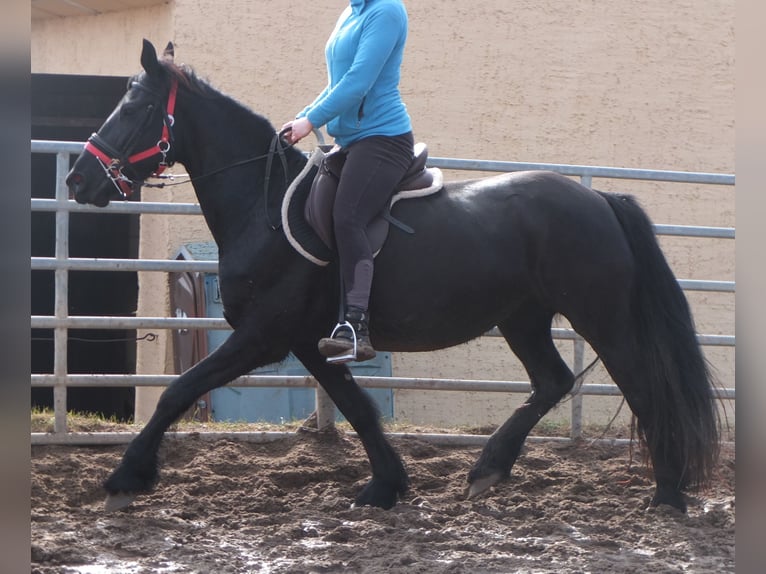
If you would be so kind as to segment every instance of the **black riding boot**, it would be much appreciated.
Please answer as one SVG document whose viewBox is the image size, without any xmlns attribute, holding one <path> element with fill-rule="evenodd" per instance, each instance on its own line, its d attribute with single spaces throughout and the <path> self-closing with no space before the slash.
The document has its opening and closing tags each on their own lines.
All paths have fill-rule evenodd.
<svg viewBox="0 0 766 574">
<path fill-rule="evenodd" d="M 318 346 L 320 353 L 327 358 L 328 362 L 339 363 L 351 361 L 366 361 L 375 357 L 376 353 L 369 341 L 368 312 L 356 307 L 350 306 L 345 314 L 345 322 L 337 325 L 330 337 L 320 339 Z"/>
</svg>

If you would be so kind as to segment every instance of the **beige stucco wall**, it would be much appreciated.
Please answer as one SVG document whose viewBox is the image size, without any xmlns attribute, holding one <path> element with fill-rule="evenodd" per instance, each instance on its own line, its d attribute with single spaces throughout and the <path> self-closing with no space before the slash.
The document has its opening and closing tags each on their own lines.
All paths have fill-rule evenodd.
<svg viewBox="0 0 766 574">
<path fill-rule="evenodd" d="M 129 76 L 137 72 L 142 38 L 164 37 L 172 27 L 173 7 L 170 2 L 138 10 L 129 10 L 93 16 L 56 19 L 33 20 L 31 28 L 31 73 L 42 73 Z"/>
<path fill-rule="evenodd" d="M 626 2 L 497 0 L 443 0 L 408 3 L 410 36 L 402 74 L 402 90 L 412 117 L 417 139 L 428 142 L 431 155 L 438 156 L 734 173 L 734 0 Z M 152 8 L 109 15 L 32 23 L 32 72 L 126 75 L 137 71 L 141 37 L 149 38 L 159 47 L 173 39 L 177 60 L 188 63 L 211 82 L 280 125 L 308 103 L 325 84 L 323 45 L 344 1 L 277 3 L 265 0 L 230 0 L 223 11 L 215 0 L 177 0 Z M 656 223 L 735 227 L 734 193 L 731 187 L 596 180 L 593 187 L 636 194 Z M 396 354 L 393 360 L 396 376 L 523 380 L 526 376 L 501 340 L 484 339 L 454 349 L 428 354 Z M 523 397 L 397 391 L 396 416 L 417 423 L 475 425 L 501 422 Z M 734 242 L 729 240 L 665 238 L 660 239 L 678 278 L 734 280 Z M 207 237 L 200 219 L 145 217 L 142 223 L 141 257 L 172 257 L 182 243 Z M 688 292 L 699 330 L 711 334 L 734 334 L 734 295 Z M 142 274 L 139 315 L 167 314 L 166 282 L 162 276 Z M 138 346 L 141 372 L 161 372 L 172 365 L 172 350 L 164 337 L 159 343 Z M 734 350 L 721 347 L 704 350 L 723 384 L 734 387 Z M 618 401 L 586 397 L 586 410 L 593 422 L 604 422 L 612 416 Z M 607 382 L 603 368 L 598 368 L 588 382 Z M 191 192 L 180 190 L 171 195 L 181 201 L 191 201 Z M 168 199 L 168 192 L 151 192 L 145 199 Z M 568 407 L 564 404 L 552 417 L 567 419 Z M 560 343 L 568 359 L 572 344 Z"/>
</svg>

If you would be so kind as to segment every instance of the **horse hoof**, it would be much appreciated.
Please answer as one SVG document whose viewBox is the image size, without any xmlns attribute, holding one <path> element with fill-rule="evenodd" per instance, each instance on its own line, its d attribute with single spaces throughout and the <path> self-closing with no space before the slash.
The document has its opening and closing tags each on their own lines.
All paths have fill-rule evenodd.
<svg viewBox="0 0 766 574">
<path fill-rule="evenodd" d="M 366 485 L 357 497 L 351 508 L 356 508 L 366 506 L 378 507 L 387 510 L 391 509 L 397 504 L 399 494 L 405 492 L 404 488 L 398 489 L 383 481 L 373 479 Z"/>
<path fill-rule="evenodd" d="M 675 488 L 663 485 L 658 485 L 650 504 L 650 508 L 654 508 L 662 505 L 674 508 L 685 514 L 687 511 L 687 506 L 684 494 Z"/>
<path fill-rule="evenodd" d="M 105 503 L 104 508 L 105 512 L 113 512 L 129 506 L 136 498 L 135 494 L 121 492 L 114 494 L 108 494 Z"/>
<path fill-rule="evenodd" d="M 466 498 L 471 499 L 481 494 L 487 490 L 492 486 L 496 485 L 502 479 L 502 473 L 496 472 L 487 476 L 478 478 L 472 482 L 466 490 Z"/>
</svg>

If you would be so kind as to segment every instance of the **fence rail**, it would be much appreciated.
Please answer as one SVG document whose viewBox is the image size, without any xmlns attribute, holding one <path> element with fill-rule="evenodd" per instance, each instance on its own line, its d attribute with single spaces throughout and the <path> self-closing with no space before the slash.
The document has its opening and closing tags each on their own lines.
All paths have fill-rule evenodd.
<svg viewBox="0 0 766 574">
<path fill-rule="evenodd" d="M 56 199 L 31 199 L 31 211 L 47 211 L 56 213 L 56 238 L 55 257 L 32 257 L 30 269 L 53 271 L 55 275 L 54 316 L 31 316 L 31 328 L 54 330 L 54 366 L 52 374 L 33 374 L 31 380 L 32 387 L 54 387 L 54 433 L 32 433 L 33 444 L 84 444 L 128 442 L 134 433 L 89 433 L 80 436 L 67 432 L 66 409 L 66 387 L 109 386 L 167 386 L 177 375 L 69 375 L 66 362 L 68 329 L 229 329 L 224 319 L 212 318 L 70 316 L 68 312 L 68 271 L 182 272 L 191 271 L 217 273 L 217 262 L 135 259 L 69 258 L 69 212 L 141 214 L 202 215 L 198 204 L 190 203 L 129 202 L 111 204 L 104 209 L 69 201 L 65 181 L 71 155 L 82 152 L 83 143 L 31 140 L 32 153 L 56 154 Z M 734 186 L 735 175 L 554 164 L 491 161 L 432 157 L 428 165 L 445 169 L 502 172 L 545 168 L 570 176 L 579 176 L 582 184 L 590 187 L 594 177 Z M 500 392 L 530 393 L 531 387 L 528 381 L 497 381 L 355 376 L 361 387 L 454 391 Z M 560 441 L 580 437 L 582 433 L 582 395 L 620 396 L 620 390 L 613 384 L 582 384 L 572 398 L 571 437 L 557 437 Z M 726 239 L 735 239 L 735 228 L 668 225 L 654 225 L 657 235 Z M 237 378 L 229 385 L 248 387 L 317 387 L 313 378 L 297 376 L 248 376 Z M 556 339 L 573 341 L 574 348 L 573 372 L 583 371 L 585 342 L 574 330 L 553 328 L 552 333 Z M 684 290 L 735 293 L 734 281 L 694 280 L 682 279 L 678 283 Z M 734 335 L 698 334 L 698 341 L 705 346 L 735 346 Z M 462 435 L 436 435 L 430 440 L 458 444 L 480 444 L 487 438 Z M 318 419 L 332 425 L 331 405 L 321 390 L 317 388 Z M 255 440 L 271 440 L 286 433 L 243 433 Z M 735 399 L 734 388 L 717 389 L 717 396 L 723 399 Z M 500 336 L 496 328 L 486 336 Z"/>
</svg>

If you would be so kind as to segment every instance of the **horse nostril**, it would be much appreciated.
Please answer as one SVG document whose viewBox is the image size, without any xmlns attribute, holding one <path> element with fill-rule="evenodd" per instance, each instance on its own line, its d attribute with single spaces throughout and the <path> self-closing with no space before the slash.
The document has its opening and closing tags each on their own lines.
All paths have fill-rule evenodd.
<svg viewBox="0 0 766 574">
<path fill-rule="evenodd" d="M 84 177 L 80 173 L 72 172 L 67 177 L 65 181 L 69 191 L 70 198 L 76 198 L 78 193 L 81 188 L 84 181 Z"/>
<path fill-rule="evenodd" d="M 77 185 L 81 184 L 83 180 L 81 173 L 73 172 L 68 175 L 65 181 L 68 186 Z"/>
</svg>

